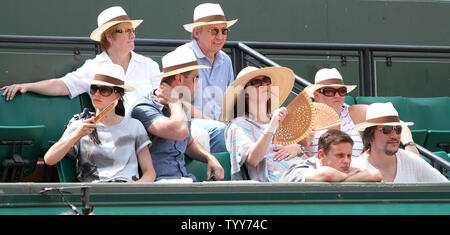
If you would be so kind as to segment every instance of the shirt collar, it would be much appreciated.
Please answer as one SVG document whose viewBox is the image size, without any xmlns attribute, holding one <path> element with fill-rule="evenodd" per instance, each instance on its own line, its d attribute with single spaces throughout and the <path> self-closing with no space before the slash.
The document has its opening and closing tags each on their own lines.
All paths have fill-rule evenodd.
<svg viewBox="0 0 450 235">
<path fill-rule="evenodd" d="M 194 39 L 192 43 L 193 46 L 192 47 L 193 50 L 195 55 L 196 55 L 197 59 L 207 59 L 209 62 L 209 60 L 204 54 L 200 48 L 197 42 L 198 41 Z M 216 53 L 214 63 L 220 64 L 223 63 L 224 58 L 223 57 L 222 53 L 225 53 L 220 50 Z"/>
<path fill-rule="evenodd" d="M 134 51 L 131 51 L 131 56 L 130 65 L 132 61 L 135 61 L 141 63 L 143 60 L 144 59 L 137 55 Z M 100 54 L 100 58 L 102 62 L 111 62 L 112 64 L 112 61 L 108 54 L 107 55 L 106 51 L 104 51 Z"/>
</svg>

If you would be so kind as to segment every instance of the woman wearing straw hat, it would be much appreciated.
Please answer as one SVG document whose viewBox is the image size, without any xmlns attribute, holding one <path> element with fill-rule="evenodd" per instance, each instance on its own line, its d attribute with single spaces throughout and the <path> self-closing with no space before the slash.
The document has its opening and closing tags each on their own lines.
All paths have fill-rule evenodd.
<svg viewBox="0 0 450 235">
<path fill-rule="evenodd" d="M 293 86 L 294 80 L 294 74 L 292 70 L 284 67 L 270 67 L 258 69 L 254 67 L 246 67 L 238 75 L 236 79 L 226 91 L 222 105 L 224 120 L 232 120 L 228 125 L 225 132 L 226 145 L 231 157 L 231 176 L 232 180 L 238 180 L 247 179 L 265 182 L 276 182 L 289 167 L 295 156 L 301 153 L 300 146 L 296 146 L 298 151 L 287 158 L 281 159 L 277 151 L 281 145 L 272 144 L 273 135 L 278 125 L 287 116 L 287 111 L 285 107 L 278 108 L 285 100 L 289 94 Z M 241 168 L 248 169 L 241 171 Z"/>
<path fill-rule="evenodd" d="M 346 95 L 357 87 L 354 85 L 345 85 L 342 76 L 336 68 L 323 68 L 318 71 L 315 76 L 315 83 L 305 88 L 304 90 L 310 97 L 314 98 L 315 102 L 326 104 L 336 111 L 340 115 L 341 125 L 336 127 L 350 135 L 354 142 L 352 157 L 358 157 L 364 150 L 362 138 L 355 125 L 365 120 L 365 116 L 367 105 L 361 104 L 349 106 L 344 104 Z M 310 155 L 317 155 L 318 149 L 318 142 L 319 138 L 326 130 L 315 132 L 315 136 L 309 148 Z M 408 128 L 405 128 L 405 130 L 402 134 L 402 143 L 413 143 L 412 135 Z M 415 146 L 406 146 L 406 150 L 419 154 Z"/>
<path fill-rule="evenodd" d="M 96 115 L 89 114 L 77 115 L 71 120 L 61 139 L 50 148 L 45 155 L 44 159 L 47 165 L 54 165 L 66 155 L 77 159 L 77 177 L 79 181 L 84 182 L 102 181 L 127 182 L 135 181 L 144 182 L 153 182 L 156 175 L 148 147 L 151 143 L 144 127 L 139 121 L 128 116 L 124 116 L 125 112 L 122 99 L 123 95 L 134 90 L 134 88 L 123 84 L 124 71 L 121 66 L 113 64 L 106 64 L 99 68 L 93 79 L 83 79 L 89 86 L 93 104 L 96 109 Z M 139 180 L 138 165 L 142 171 L 142 176 Z"/>
<path fill-rule="evenodd" d="M 123 8 L 119 6 L 115 6 L 102 11 L 97 18 L 98 26 L 90 35 L 91 39 L 99 42 L 103 52 L 92 59 L 86 60 L 83 66 L 61 78 L 46 80 L 33 83 L 15 84 L 8 86 L 2 87 L 3 92 L 2 96 L 6 96 L 6 100 L 12 100 L 17 92 L 25 93 L 29 91 L 45 95 L 51 95 L 56 96 L 67 95 L 72 98 L 89 91 L 89 86 L 80 79 L 84 78 L 92 79 L 94 76 L 95 69 L 104 64 L 109 64 L 113 63 L 122 66 L 125 72 L 125 83 L 136 88 L 136 90 L 125 95 L 125 106 L 129 109 L 136 99 L 145 94 L 149 91 L 159 87 L 160 80 L 153 76 L 160 73 L 158 64 L 151 59 L 133 52 L 136 27 L 141 24 L 144 20 L 130 20 Z"/>
</svg>

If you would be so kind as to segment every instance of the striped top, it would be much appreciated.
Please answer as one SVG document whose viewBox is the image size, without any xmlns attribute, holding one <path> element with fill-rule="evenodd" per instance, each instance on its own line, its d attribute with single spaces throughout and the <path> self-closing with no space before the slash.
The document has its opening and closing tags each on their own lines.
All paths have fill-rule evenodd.
<svg viewBox="0 0 450 235">
<path fill-rule="evenodd" d="M 242 117 L 238 117 L 229 123 L 225 131 L 226 146 L 228 151 L 230 152 L 231 166 L 231 180 L 242 180 L 244 179 L 241 173 L 241 168 L 245 163 L 248 171 L 248 173 L 250 180 L 254 180 L 262 182 L 277 182 L 294 161 L 295 157 L 288 161 L 284 160 L 278 161 L 272 160 L 276 153 L 273 149 L 282 145 L 278 145 L 270 144 L 263 159 L 256 168 L 246 164 L 246 160 L 248 156 L 250 148 L 256 143 L 258 139 L 262 136 L 264 131 L 268 124 L 263 125 L 249 119 Z"/>
<path fill-rule="evenodd" d="M 341 125 L 340 127 L 341 131 L 342 131 L 350 135 L 350 136 L 354 142 L 352 155 L 353 157 L 357 157 L 362 154 L 364 146 L 363 143 L 361 136 L 358 131 L 357 129 L 356 131 L 355 125 L 350 116 L 348 106 L 344 105 L 340 114 Z M 311 151 L 308 153 L 313 155 L 311 156 L 317 156 L 318 150 L 318 142 L 321 135 L 327 131 L 327 130 L 316 131 L 311 147 Z"/>
</svg>

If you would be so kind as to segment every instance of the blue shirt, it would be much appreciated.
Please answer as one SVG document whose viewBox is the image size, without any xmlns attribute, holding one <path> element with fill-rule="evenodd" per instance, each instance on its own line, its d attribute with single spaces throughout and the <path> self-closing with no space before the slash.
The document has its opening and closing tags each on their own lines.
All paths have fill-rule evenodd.
<svg viewBox="0 0 450 235">
<path fill-rule="evenodd" d="M 147 131 L 149 137 L 152 142 L 150 150 L 154 168 L 156 172 L 156 180 L 167 179 L 177 179 L 183 177 L 191 177 L 195 183 L 196 179 L 195 176 L 187 172 L 185 166 L 184 155 L 188 143 L 191 137 L 188 137 L 182 141 L 178 141 L 162 138 L 152 134 Z M 170 112 L 169 108 L 153 100 L 152 97 L 153 93 L 152 92 L 138 100 L 131 113 L 132 117 L 141 121 L 146 129 L 154 122 L 161 117 L 170 117 Z M 190 132 L 191 121 L 189 115 L 187 115 L 188 119 L 189 131 Z M 186 107 L 184 112 L 187 112 Z"/>
<path fill-rule="evenodd" d="M 219 120 L 222 110 L 222 102 L 226 89 L 234 80 L 234 75 L 232 63 L 230 57 L 225 52 L 221 51 L 215 54 L 215 59 L 213 63 L 205 56 L 199 47 L 196 40 L 194 40 L 184 45 L 193 50 L 199 65 L 211 66 L 209 69 L 199 69 L 199 87 L 196 89 L 194 99 L 194 106 L 200 110 L 206 115 L 216 120 Z"/>
</svg>

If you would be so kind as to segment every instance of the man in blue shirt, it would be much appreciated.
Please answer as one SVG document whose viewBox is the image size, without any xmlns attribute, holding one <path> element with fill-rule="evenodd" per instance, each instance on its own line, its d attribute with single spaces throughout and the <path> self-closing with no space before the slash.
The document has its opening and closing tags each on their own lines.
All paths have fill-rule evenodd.
<svg viewBox="0 0 450 235">
<path fill-rule="evenodd" d="M 179 48 L 174 51 L 169 53 L 162 58 L 163 67 L 163 73 L 157 76 L 162 78 L 160 88 L 150 93 L 138 101 L 131 114 L 133 118 L 140 120 L 146 129 L 153 144 L 150 149 L 156 174 L 156 181 L 163 180 L 181 180 L 181 182 L 189 182 L 196 181 L 195 176 L 188 173 L 185 167 L 184 156 L 185 152 L 190 157 L 196 160 L 202 161 L 208 163 L 207 172 L 207 178 L 211 177 L 213 171 L 216 180 L 221 180 L 224 176 L 224 171 L 220 164 L 214 156 L 203 148 L 195 139 L 191 138 L 190 131 L 190 115 L 187 115 L 188 111 L 181 101 L 188 102 L 192 101 L 198 75 L 198 69 L 203 68 L 209 68 L 206 66 L 198 65 L 194 53 L 189 48 Z"/>
<path fill-rule="evenodd" d="M 193 41 L 182 46 L 185 46 L 193 50 L 199 64 L 209 66 L 209 69 L 203 69 L 199 71 L 200 85 L 195 95 L 194 106 L 191 110 L 192 116 L 192 125 L 201 127 L 209 132 L 211 153 L 227 151 L 225 145 L 224 134 L 225 124 L 215 120 L 219 120 L 222 110 L 222 102 L 226 89 L 234 81 L 234 74 L 231 60 L 228 55 L 221 50 L 226 42 L 229 30 L 228 28 L 238 21 L 234 20 L 227 21 L 219 4 L 205 3 L 197 6 L 194 11 L 194 23 L 183 25 L 187 31 L 192 33 Z"/>
</svg>

